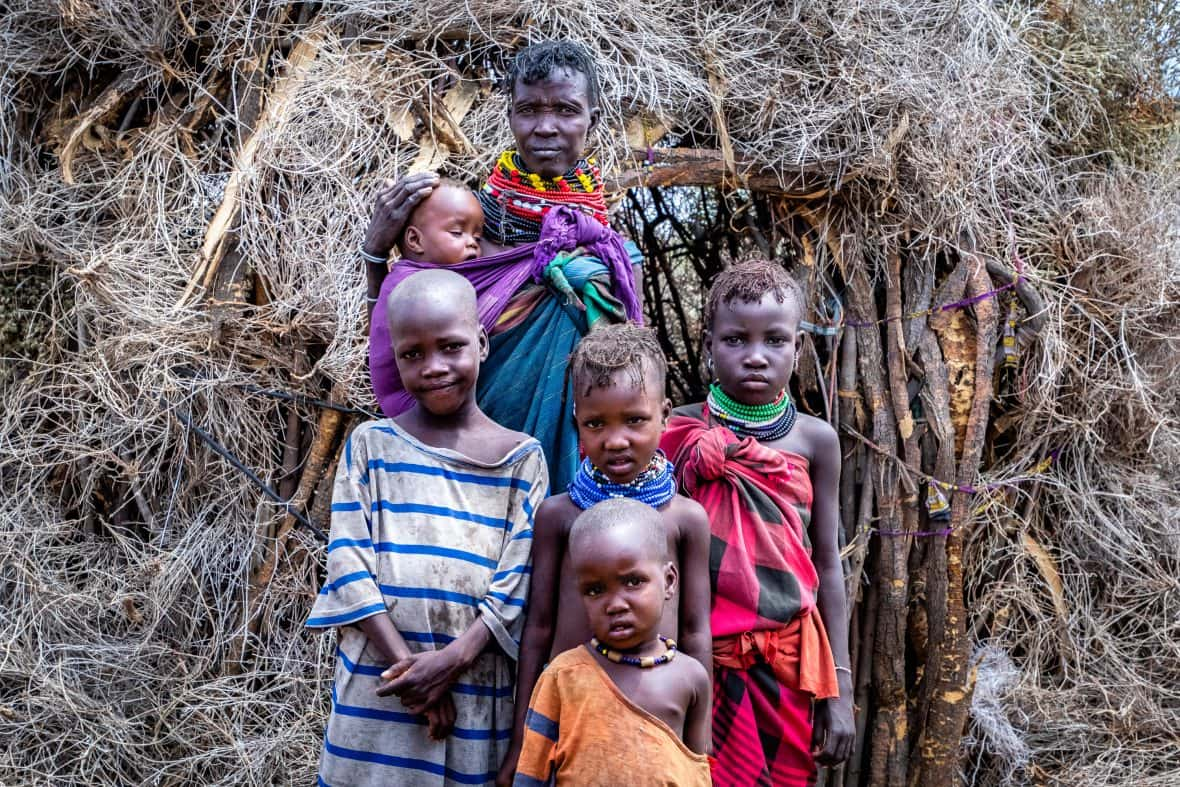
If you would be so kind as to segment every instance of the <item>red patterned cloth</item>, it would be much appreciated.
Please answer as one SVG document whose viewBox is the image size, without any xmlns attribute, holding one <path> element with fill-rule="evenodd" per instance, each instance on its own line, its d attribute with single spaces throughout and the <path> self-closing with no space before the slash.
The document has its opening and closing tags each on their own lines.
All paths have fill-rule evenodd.
<svg viewBox="0 0 1180 787">
<path fill-rule="evenodd" d="M 815 606 L 818 583 L 807 532 L 813 495 L 805 457 L 765 447 L 751 438 L 739 439 L 731 430 L 712 421 L 704 407 L 692 406 L 675 411 L 660 446 L 674 462 L 682 489 L 706 509 L 711 522 L 710 572 L 713 594 L 711 622 L 714 639 L 714 785 L 805 785 L 814 781 L 815 767 L 810 750 L 812 726 L 811 700 L 838 696 L 834 663 L 824 627 Z"/>
</svg>

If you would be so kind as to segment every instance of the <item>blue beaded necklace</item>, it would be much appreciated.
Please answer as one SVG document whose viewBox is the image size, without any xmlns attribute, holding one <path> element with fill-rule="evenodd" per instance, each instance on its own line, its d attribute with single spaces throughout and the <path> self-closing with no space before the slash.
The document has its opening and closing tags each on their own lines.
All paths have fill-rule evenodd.
<svg viewBox="0 0 1180 787">
<path fill-rule="evenodd" d="M 584 459 L 567 491 L 574 504 L 584 510 L 595 504 L 611 498 L 631 498 L 657 509 L 669 502 L 678 493 L 673 465 L 661 451 L 657 451 L 648 466 L 633 480 L 626 484 L 619 484 L 612 481 L 588 459 Z"/>
</svg>

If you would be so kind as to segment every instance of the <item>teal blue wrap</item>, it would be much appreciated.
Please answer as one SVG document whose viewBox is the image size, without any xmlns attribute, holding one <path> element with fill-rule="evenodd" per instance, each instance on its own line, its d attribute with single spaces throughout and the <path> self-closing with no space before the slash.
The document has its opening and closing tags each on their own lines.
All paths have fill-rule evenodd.
<svg viewBox="0 0 1180 787">
<path fill-rule="evenodd" d="M 571 353 L 589 328 L 587 314 L 552 289 L 520 324 L 491 337 L 489 357 L 482 366 L 477 392 L 478 403 L 485 413 L 502 426 L 532 435 L 541 443 L 547 460 L 552 493 L 564 492 L 577 473 L 579 462 L 578 438 L 573 416 L 572 389 L 566 378 L 566 366 Z M 573 291 L 580 294 L 593 278 L 609 295 L 610 285 L 606 267 L 597 258 L 587 255 L 572 259 L 563 266 L 563 273 Z M 629 241 L 624 244 L 634 266 L 641 265 L 642 256 L 635 244 Z M 621 306 L 610 318 L 622 321 L 623 313 Z"/>
</svg>

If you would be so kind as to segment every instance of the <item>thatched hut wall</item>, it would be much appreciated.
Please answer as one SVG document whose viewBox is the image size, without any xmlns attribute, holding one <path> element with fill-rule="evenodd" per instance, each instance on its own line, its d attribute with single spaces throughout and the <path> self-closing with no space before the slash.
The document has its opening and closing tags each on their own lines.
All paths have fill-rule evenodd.
<svg viewBox="0 0 1180 787">
<path fill-rule="evenodd" d="M 596 153 L 618 188 L 704 184 L 706 197 L 751 205 L 721 233 L 706 221 L 675 244 L 667 227 L 650 231 L 667 258 L 648 286 L 687 390 L 693 387 L 694 298 L 717 263 L 767 245 L 810 283 L 813 323 L 845 319 L 839 334 L 816 333 L 799 394 L 841 427 L 847 457 L 842 494 L 862 728 L 858 757 L 831 783 L 944 784 L 958 771 L 975 783 L 1171 784 L 1180 768 L 1176 468 L 1180 463 L 1176 364 L 1178 253 L 1175 110 L 1158 77 L 1175 33 L 1152 8 L 1101 4 L 882 3 L 352 2 L 65 0 L 9 3 L 0 25 L 0 269 L 21 282 L 21 332 L 3 386 L 0 539 L 0 780 L 7 784 L 310 782 L 324 718 L 333 646 L 299 627 L 316 589 L 323 550 L 289 510 L 324 526 L 327 486 L 342 435 L 372 402 L 365 365 L 365 310 L 356 250 L 375 183 L 419 165 L 478 180 L 508 138 L 496 82 L 512 49 L 537 37 L 572 36 L 599 53 L 605 93 Z M 951 483 L 951 523 L 931 522 L 925 500 L 933 479 Z M 1010 312 L 1018 323 L 1016 370 L 994 368 Z M 204 433 L 290 503 L 279 506 L 199 436 Z M 654 214 L 620 207 L 636 231 Z"/>
</svg>

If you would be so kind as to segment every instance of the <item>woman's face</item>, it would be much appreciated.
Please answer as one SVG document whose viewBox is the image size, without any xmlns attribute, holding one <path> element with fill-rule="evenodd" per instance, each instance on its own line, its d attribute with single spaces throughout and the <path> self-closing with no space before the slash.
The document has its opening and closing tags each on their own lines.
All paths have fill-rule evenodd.
<svg viewBox="0 0 1180 787">
<path fill-rule="evenodd" d="M 509 109 L 509 124 L 515 139 L 517 151 L 528 170 L 546 178 L 559 177 L 572 169 L 583 155 L 588 134 L 598 122 L 599 109 L 590 107 L 585 74 L 566 68 L 557 68 L 542 80 L 530 85 L 518 80 L 513 88 Z"/>
</svg>

